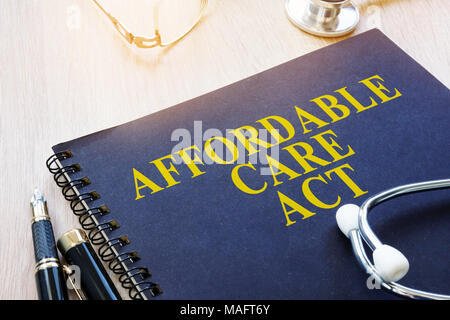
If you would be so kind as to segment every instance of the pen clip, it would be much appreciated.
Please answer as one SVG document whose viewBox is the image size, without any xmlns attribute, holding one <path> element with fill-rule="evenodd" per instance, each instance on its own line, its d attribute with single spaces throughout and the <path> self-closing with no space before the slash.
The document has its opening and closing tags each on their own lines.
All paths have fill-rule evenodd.
<svg viewBox="0 0 450 320">
<path fill-rule="evenodd" d="M 87 300 L 86 296 L 84 294 L 81 289 L 76 284 L 74 279 L 73 278 L 75 271 L 76 270 L 72 269 L 66 265 L 63 265 L 63 268 L 64 272 L 67 276 L 67 280 L 69 281 L 79 300 Z"/>
</svg>

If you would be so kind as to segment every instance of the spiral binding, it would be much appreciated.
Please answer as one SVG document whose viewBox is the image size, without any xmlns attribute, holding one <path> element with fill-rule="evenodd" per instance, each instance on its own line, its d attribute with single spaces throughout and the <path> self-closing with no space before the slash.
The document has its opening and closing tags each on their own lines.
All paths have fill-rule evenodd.
<svg viewBox="0 0 450 320">
<path fill-rule="evenodd" d="M 95 191 L 84 193 L 78 191 L 91 183 L 88 177 L 83 177 L 79 179 L 70 180 L 68 176 L 82 170 L 81 164 L 73 164 L 65 166 L 59 165 L 64 161 L 74 156 L 70 151 L 65 151 L 56 153 L 47 159 L 46 164 L 47 168 L 53 175 L 56 184 L 62 188 L 62 193 L 65 199 L 70 202 L 70 207 L 72 211 L 78 218 L 80 224 L 84 230 L 88 231 L 88 236 L 92 244 L 98 245 L 98 254 L 103 261 L 108 263 L 109 270 L 118 275 L 119 281 L 124 288 L 128 290 L 129 297 L 132 299 L 143 299 L 146 292 L 150 293 L 154 297 L 161 294 L 162 291 L 158 284 L 148 281 L 151 275 L 148 269 L 143 267 L 136 267 L 128 268 L 129 265 L 134 264 L 141 259 L 137 252 L 120 252 L 117 250 L 130 244 L 128 237 L 124 235 L 116 238 L 110 239 L 107 235 L 121 225 L 115 220 L 110 220 L 106 222 L 99 223 L 96 217 L 102 217 L 111 213 L 107 205 L 95 206 L 86 205 L 100 198 L 100 195 Z"/>
</svg>

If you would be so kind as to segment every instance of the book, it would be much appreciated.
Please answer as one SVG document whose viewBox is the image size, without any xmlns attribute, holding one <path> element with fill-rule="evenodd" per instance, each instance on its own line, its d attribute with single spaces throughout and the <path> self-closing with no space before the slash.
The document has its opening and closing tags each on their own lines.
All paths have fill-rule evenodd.
<svg viewBox="0 0 450 320">
<path fill-rule="evenodd" d="M 446 178 L 449 174 L 449 90 L 378 30 L 374 29 L 316 51 L 212 92 L 128 123 L 54 146 L 54 154 L 47 162 L 49 169 L 98 250 L 99 255 L 119 277 L 133 298 L 169 299 L 385 299 L 391 296 L 371 285 L 370 280 L 354 259 L 348 239 L 338 231 L 335 218 L 335 211 L 345 203 L 361 204 L 367 198 L 386 189 L 408 183 Z M 402 283 L 443 293 L 449 289 L 449 221 L 444 214 L 449 212 L 448 189 L 395 199 L 378 207 L 369 217 L 383 242 L 399 248 L 409 259 L 412 268 Z"/>
</svg>

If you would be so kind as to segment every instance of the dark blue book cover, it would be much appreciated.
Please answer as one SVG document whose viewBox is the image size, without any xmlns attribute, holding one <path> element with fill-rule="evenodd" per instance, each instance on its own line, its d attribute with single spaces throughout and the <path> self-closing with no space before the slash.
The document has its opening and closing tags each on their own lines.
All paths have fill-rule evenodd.
<svg viewBox="0 0 450 320">
<path fill-rule="evenodd" d="M 81 170 L 69 174 L 72 181 L 85 177 L 89 177 L 89 184 L 78 186 L 80 195 L 96 191 L 101 198 L 86 202 L 92 209 L 107 205 L 110 213 L 97 217 L 101 224 L 115 219 L 118 229 L 105 231 L 111 240 L 126 234 L 131 243 L 117 249 L 126 259 L 128 252 L 137 252 L 141 259 L 135 265 L 146 266 L 152 275 L 148 280 L 158 284 L 163 292 L 156 299 L 382 299 L 391 296 L 380 290 L 368 288 L 368 277 L 356 263 L 348 240 L 336 226 L 335 213 L 338 207 L 346 203 L 360 204 L 370 196 L 394 186 L 421 181 L 448 178 L 450 171 L 449 90 L 378 30 L 371 30 L 186 102 L 128 123 L 54 146 L 54 152 L 71 151 L 72 157 L 61 162 L 64 167 L 79 163 Z M 399 249 L 410 260 L 410 271 L 401 284 L 444 293 L 450 290 L 450 236 L 450 202 L 448 189 L 398 198 L 379 206 L 370 214 L 369 219 L 382 241 Z"/>
</svg>

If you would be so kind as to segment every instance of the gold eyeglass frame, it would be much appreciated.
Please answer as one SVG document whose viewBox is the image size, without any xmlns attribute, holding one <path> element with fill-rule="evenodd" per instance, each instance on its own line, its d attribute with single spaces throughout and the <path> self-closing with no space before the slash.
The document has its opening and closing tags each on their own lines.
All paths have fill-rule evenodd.
<svg viewBox="0 0 450 320">
<path fill-rule="evenodd" d="M 103 8 L 97 0 L 92 0 L 96 5 L 109 19 L 112 23 L 116 29 L 126 41 L 130 44 L 135 44 L 139 48 L 153 48 L 158 46 L 163 47 L 168 46 L 177 42 L 186 36 L 198 23 L 202 17 L 205 11 L 208 4 L 208 0 L 200 0 L 200 7 L 199 14 L 197 18 L 189 28 L 177 36 L 174 40 L 166 42 L 163 41 L 159 31 L 159 6 L 163 0 L 159 0 L 155 6 L 154 5 L 153 13 L 155 28 L 155 36 L 153 37 L 137 36 L 128 31 L 119 21 L 117 18 L 116 18 Z"/>
</svg>

